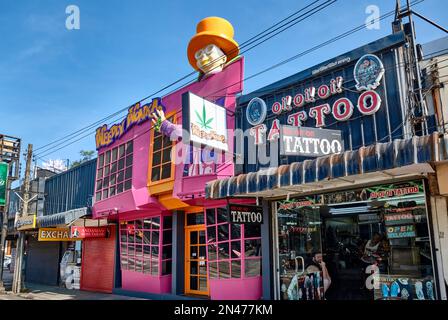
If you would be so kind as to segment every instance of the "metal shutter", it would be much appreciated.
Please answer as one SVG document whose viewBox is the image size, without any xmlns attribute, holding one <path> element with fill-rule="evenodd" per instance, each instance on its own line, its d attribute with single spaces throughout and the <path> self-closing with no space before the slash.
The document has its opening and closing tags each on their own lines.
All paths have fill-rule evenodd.
<svg viewBox="0 0 448 320">
<path fill-rule="evenodd" d="M 27 282 L 34 283 L 53 286 L 58 286 L 59 267 L 60 259 L 60 242 L 39 242 L 36 240 L 29 237 L 28 248 L 27 253 L 25 271 L 26 269 L 25 280 Z"/>
<path fill-rule="evenodd" d="M 114 278 L 114 273 L 115 263 L 114 265 L 116 240 L 115 231 L 115 226 L 110 226 L 110 237 L 102 239 L 87 239 L 83 241 L 82 265 L 81 278 L 81 290 L 100 292 L 108 293 L 112 293 Z"/>
</svg>

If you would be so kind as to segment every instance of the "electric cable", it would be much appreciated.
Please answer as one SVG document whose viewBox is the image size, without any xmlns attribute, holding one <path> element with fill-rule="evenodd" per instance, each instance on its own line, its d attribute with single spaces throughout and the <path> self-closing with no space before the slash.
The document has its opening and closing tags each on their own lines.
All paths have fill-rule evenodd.
<svg viewBox="0 0 448 320">
<path fill-rule="evenodd" d="M 363 29 L 364 29 L 365 25 L 363 24 L 359 26 L 348 31 L 325 42 L 319 45 L 313 47 L 294 56 L 272 66 L 248 77 L 229 86 L 220 89 L 211 94 L 213 94 L 214 94 L 232 86 L 236 85 L 240 83 L 251 79 L 273 69 L 290 62 L 302 56 L 310 53 L 322 47 L 339 40 Z M 43 155 L 40 157 L 44 157 L 70 145 L 92 134 L 90 133 L 57 149 Z M 392 11 L 385 14 L 375 20 L 381 21 L 391 16 L 396 11 Z M 426 0 L 417 0 L 412 3 L 413 6 L 421 3 Z M 173 90 L 174 92 L 185 86 L 185 83 L 182 86 Z M 143 134 L 153 128 L 153 126 L 146 131 L 140 134 Z M 210 93 L 207 97 L 211 96 Z"/>
<path fill-rule="evenodd" d="M 191 76 L 196 75 L 197 71 L 193 71 L 159 90 L 149 95 L 135 103 L 125 108 L 121 109 L 116 112 L 89 125 L 74 132 L 47 144 L 43 146 L 36 148 L 36 151 L 43 149 L 68 138 L 78 133 L 82 134 L 86 131 L 94 127 L 127 110 L 134 105 L 150 98 Z M 240 49 L 257 41 L 266 35 L 262 35 L 279 24 L 287 20 L 301 12 L 320 1 L 321 0 L 316 0 L 308 5 L 302 8 L 285 18 L 268 28 L 254 36 L 249 39 L 241 44 Z M 268 34 L 295 21 L 303 15 L 301 15 L 275 29 Z M 335 1 L 327 1 L 323 4 L 332 3 Z M 212 61 L 208 63 L 211 64 L 216 61 Z M 298 23 L 296 22 L 294 25 Z"/>
</svg>

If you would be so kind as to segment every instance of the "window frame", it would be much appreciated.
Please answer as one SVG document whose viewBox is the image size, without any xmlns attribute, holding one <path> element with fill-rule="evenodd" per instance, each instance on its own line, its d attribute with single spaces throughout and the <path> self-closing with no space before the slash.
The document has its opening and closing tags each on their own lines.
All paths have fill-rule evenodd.
<svg viewBox="0 0 448 320">
<path fill-rule="evenodd" d="M 103 161 L 98 161 L 96 166 L 95 177 L 95 191 L 94 197 L 95 203 L 107 200 L 118 195 L 132 190 L 134 161 L 134 142 L 132 138 L 102 152 L 98 157 L 103 159 Z M 118 170 L 118 162 L 123 159 L 124 167 L 120 170 Z M 124 145 L 124 152 L 123 157 L 119 158 L 119 151 Z M 132 159 L 131 165 L 127 165 L 126 159 L 130 156 Z M 112 161 L 114 149 L 116 151 L 117 157 L 115 161 Z M 126 172 L 130 169 L 131 171 L 131 176 L 126 179 Z M 118 175 L 123 174 L 123 180 L 118 183 Z M 127 150 L 130 143 L 132 144 L 132 150 L 129 154 Z M 106 164 L 107 153 L 109 153 L 109 162 Z M 125 185 L 130 182 L 130 187 L 126 190 Z M 118 192 L 119 188 L 117 187 L 122 184 L 122 191 Z M 104 181 L 107 179 L 107 188 L 104 187 Z M 112 173 L 112 166 L 116 166 L 116 170 Z M 114 194 L 111 196 L 111 189 L 114 188 Z M 108 173 L 106 176 L 105 174 L 107 168 Z M 107 192 L 107 196 L 104 197 L 105 192 Z M 111 179 L 113 175 L 115 179 Z M 110 181 L 114 181 L 113 185 Z M 101 188 L 97 188 L 100 184 Z M 99 199 L 97 198 L 100 193 Z"/>
<path fill-rule="evenodd" d="M 148 173 L 148 182 L 149 186 L 154 186 L 168 182 L 174 180 L 175 170 L 175 163 L 172 158 L 170 160 L 171 164 L 170 173 L 170 177 L 153 181 L 152 178 L 152 171 L 154 167 L 158 167 L 160 170 L 160 178 L 162 175 L 162 169 L 164 165 L 168 164 L 168 162 L 163 162 L 163 151 L 169 148 L 166 146 L 164 146 L 159 150 L 157 150 L 161 152 L 161 159 L 160 164 L 153 166 L 154 144 L 155 137 L 156 135 L 156 131 L 154 127 L 151 127 L 150 134 L 150 146 L 149 150 Z M 174 111 L 166 114 L 166 119 L 170 120 L 176 126 L 178 121 L 177 113 Z M 175 150 L 175 141 L 171 141 L 171 156 Z M 163 141 L 164 135 L 160 133 Z"/>
<path fill-rule="evenodd" d="M 257 277 L 261 277 L 261 266 L 260 267 L 260 273 L 254 276 L 246 276 L 246 260 L 258 260 L 260 264 L 262 263 L 261 234 L 256 237 L 245 237 L 245 231 L 246 225 L 240 223 L 240 237 L 235 239 L 232 236 L 231 223 L 227 221 L 218 221 L 218 209 L 225 209 L 223 208 L 208 208 L 204 210 L 204 219 L 206 226 L 207 257 L 208 264 L 207 271 L 210 280 L 224 280 L 247 279 L 252 279 Z M 251 240 L 256 240 L 260 242 L 260 251 L 258 256 L 250 256 L 246 257 L 245 252 L 245 242 Z M 228 237 L 224 240 L 219 240 L 219 226 L 227 226 L 228 230 Z M 232 257 L 232 243 L 239 241 L 240 252 L 240 256 L 236 258 Z M 229 273 L 225 277 L 221 277 L 220 270 L 220 262 L 229 264 Z M 229 251 L 228 257 L 224 258 L 220 258 L 220 253 L 219 246 L 223 244 L 229 247 L 228 253 Z M 233 262 L 239 262 L 240 266 L 239 277 L 233 277 Z M 213 210 L 214 214 L 214 222 L 209 224 L 207 218 L 207 210 Z M 208 228 L 214 228 L 215 232 L 215 240 L 211 242 L 209 240 L 209 235 Z M 209 247 L 210 245 L 214 246 L 215 254 L 216 258 L 212 260 L 209 257 Z M 216 268 L 216 277 L 210 277 L 210 267 L 213 264 Z"/>
<path fill-rule="evenodd" d="M 122 271 L 136 272 L 146 276 L 156 277 L 171 276 L 172 274 L 172 252 L 170 258 L 163 258 L 163 247 L 170 247 L 172 251 L 172 239 L 164 239 L 163 235 L 165 230 L 166 231 L 172 230 L 172 226 L 164 226 L 164 218 L 168 215 L 159 215 L 119 221 L 119 227 L 120 241 L 119 250 L 120 266 Z M 142 232 L 143 237 L 149 232 L 150 238 L 148 243 L 138 241 L 136 236 L 132 236 L 133 240 L 129 242 L 129 225 L 133 226 L 134 232 Z M 171 272 L 163 274 L 163 263 L 167 262 L 171 262 Z M 152 223 L 153 218 L 159 218 L 159 227 L 155 229 Z M 158 233 L 158 242 L 154 245 L 152 238 L 154 233 Z M 132 256 L 134 263 L 132 269 L 129 268 L 129 257 Z M 150 228 L 146 227 L 144 220 L 151 220 Z M 141 254 L 136 254 L 136 247 L 141 248 Z M 137 227 L 136 221 L 142 221 L 141 227 Z M 133 253 L 129 255 L 129 246 L 133 247 Z M 137 261 L 141 262 L 140 265 L 139 270 L 136 270 Z M 123 256 L 126 257 L 126 266 L 124 269 Z M 149 271 L 145 270 L 145 265 L 149 265 Z M 145 249 L 149 250 L 149 259 L 147 252 L 145 256 Z M 154 254 L 155 250 L 158 252 L 156 259 Z M 157 265 L 157 270 L 154 272 L 154 266 Z M 126 241 L 123 241 L 123 235 L 125 235 Z M 156 263 L 153 262 L 157 259 Z"/>
</svg>

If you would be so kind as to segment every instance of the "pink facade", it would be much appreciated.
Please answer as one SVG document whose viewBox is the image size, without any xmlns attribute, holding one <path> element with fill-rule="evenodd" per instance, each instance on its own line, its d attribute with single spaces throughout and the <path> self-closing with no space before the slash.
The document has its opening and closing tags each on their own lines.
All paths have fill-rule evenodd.
<svg viewBox="0 0 448 320">
<path fill-rule="evenodd" d="M 253 277 L 255 278 L 240 279 L 210 280 L 210 293 L 211 297 L 215 300 L 259 300 L 262 295 L 262 284 L 261 277 Z"/>
<path fill-rule="evenodd" d="M 191 176 L 185 176 L 183 162 L 174 166 L 170 187 L 169 194 L 164 191 L 151 193 L 152 188 L 159 188 L 160 184 L 152 187 L 150 176 L 153 155 L 151 153 L 152 122 L 148 120 L 139 125 L 135 125 L 115 142 L 110 145 L 99 150 L 99 157 L 128 142 L 133 141 L 132 166 L 132 186 L 122 192 L 95 202 L 93 208 L 93 217 L 98 218 L 107 218 L 111 220 L 117 220 L 121 224 L 133 224 L 136 219 L 150 219 L 154 217 L 163 217 L 171 215 L 172 210 L 186 210 L 190 207 L 194 210 L 226 206 L 226 201 L 212 201 L 204 199 L 204 192 L 206 183 L 213 180 L 232 176 L 234 172 L 233 160 L 225 162 L 221 157 L 216 173 Z M 242 92 L 244 59 L 240 58 L 228 66 L 221 72 L 196 82 L 161 98 L 167 117 L 175 113 L 178 126 L 182 124 L 182 94 L 188 92 L 193 93 L 207 100 L 223 105 L 227 110 L 227 120 L 229 151 L 234 151 L 233 130 L 235 125 L 233 113 L 236 105 L 236 95 Z M 147 274 L 141 266 L 140 272 L 122 269 L 122 288 L 126 290 L 153 293 L 171 293 L 172 275 L 162 275 L 163 262 L 162 258 L 164 242 L 168 239 L 162 239 L 161 229 L 158 246 L 148 245 L 148 250 L 158 247 L 158 274 Z M 209 294 L 212 299 L 259 299 L 261 295 L 261 277 L 246 278 L 240 279 L 212 280 L 209 283 Z M 145 248 L 145 245 L 131 245 L 128 238 L 120 233 L 120 247 L 128 263 L 134 264 L 139 258 L 144 265 L 144 258 L 140 258 L 133 250 Z M 178 157 L 185 158 L 185 145 L 179 141 L 174 148 L 174 152 Z M 142 227 L 141 233 L 156 231 Z M 173 253 L 184 248 L 178 248 L 173 244 Z M 179 204 L 184 206 L 180 208 L 174 208 Z M 176 275 L 184 278 L 183 273 Z M 101 189 L 98 185 L 98 179 L 96 190 Z M 102 177 L 97 174 L 97 179 Z M 131 235 L 132 241 L 136 241 Z M 154 270 L 152 265 L 149 269 Z"/>
<path fill-rule="evenodd" d="M 148 175 L 150 155 L 150 145 L 151 121 L 147 121 L 139 125 L 134 126 L 119 139 L 109 146 L 99 150 L 99 154 L 104 153 L 127 141 L 134 140 L 134 162 L 132 172 L 132 189 L 107 199 L 96 202 L 93 207 L 93 217 L 98 218 L 114 215 L 118 212 L 131 212 L 135 211 L 158 212 L 166 209 L 159 202 L 156 197 L 150 195 L 148 189 Z M 224 105 L 228 111 L 235 111 L 236 94 L 242 92 L 243 86 L 243 57 L 230 65 L 223 71 L 198 82 L 196 82 L 162 98 L 162 102 L 166 109 L 165 113 L 178 112 L 178 123 L 181 124 L 182 93 L 191 92 L 202 97 L 207 97 L 211 99 L 225 96 Z M 187 195 L 204 193 L 206 182 L 220 178 L 232 176 L 234 171 L 233 162 L 221 166 L 218 173 L 204 176 L 183 177 L 183 164 L 176 165 L 175 170 L 173 196 L 182 199 L 190 199 Z M 234 128 L 234 117 L 228 113 L 227 125 L 230 133 Z M 182 152 L 184 145 L 180 142 L 176 147 L 176 152 Z M 229 149 L 233 151 L 233 136 L 229 136 Z"/>
<path fill-rule="evenodd" d="M 125 290 L 139 292 L 145 292 L 165 294 L 171 294 L 171 288 L 172 276 L 168 275 L 157 277 L 152 276 L 126 270 L 122 270 L 122 288 Z"/>
</svg>

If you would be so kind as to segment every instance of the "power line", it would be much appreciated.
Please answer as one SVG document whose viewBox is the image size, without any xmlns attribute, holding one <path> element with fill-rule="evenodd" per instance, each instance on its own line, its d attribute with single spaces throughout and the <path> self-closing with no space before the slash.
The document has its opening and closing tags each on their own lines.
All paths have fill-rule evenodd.
<svg viewBox="0 0 448 320">
<path fill-rule="evenodd" d="M 284 24 L 276 28 L 275 27 L 279 24 L 300 13 L 321 0 L 316 0 L 311 3 L 278 22 L 270 27 L 261 32 L 242 43 L 239 49 L 241 49 L 255 42 L 269 34 L 293 22 L 295 26 L 298 22 L 295 22 L 298 18 L 302 17 L 303 15 L 299 16 Z M 121 109 L 116 112 L 89 125 L 54 141 L 36 149 L 36 150 L 40 150 L 47 147 L 51 146 L 58 142 L 65 140 L 71 136 L 75 135 L 75 137 L 108 120 L 116 115 L 120 114 L 130 108 L 135 103 L 125 108 Z M 196 71 L 193 71 L 159 90 L 153 93 L 138 101 L 137 103 L 141 103 L 141 102 L 150 98 L 162 92 L 176 84 L 188 78 L 193 75 L 196 75 Z M 312 9 L 311 10 L 318 8 L 323 5 L 330 3 L 331 4 L 336 1 L 327 0 L 327 1 Z M 263 34 L 274 28 L 275 28 L 275 29 L 264 35 Z M 216 61 L 212 61 L 208 64 L 212 64 Z M 47 151 L 51 149 L 52 148 L 48 148 Z M 73 137 L 68 140 L 74 139 Z"/>
<path fill-rule="evenodd" d="M 42 158 L 49 154 L 61 149 L 61 148 L 55 149 L 57 150 L 52 151 L 50 150 L 57 148 L 57 147 L 65 144 L 69 142 L 67 141 L 62 141 L 46 149 L 45 149 L 39 153 L 35 154 L 36 158 Z M 120 116 L 112 120 L 107 124 L 109 125 L 114 123 L 117 121 L 121 120 L 123 116 L 120 115 Z M 85 137 L 95 133 L 96 129 L 93 132 L 89 131 L 86 136 L 85 134 L 83 137 Z M 78 139 L 74 141 L 71 142 L 76 142 L 82 139 Z M 80 135 L 81 133 L 73 137 L 74 138 Z M 85 131 L 81 132 L 83 133 L 87 132 Z"/>
<path fill-rule="evenodd" d="M 226 87 L 222 88 L 207 96 L 203 98 L 209 97 L 221 91 L 245 81 L 249 80 L 278 67 L 321 48 L 357 32 L 365 28 L 365 23 L 359 26 L 348 31 L 325 42 L 319 45 L 317 45 L 309 49 L 298 54 L 259 72 L 252 75 L 244 79 Z M 42 156 L 46 156 L 70 145 L 90 135 L 91 133 L 86 135 L 59 148 Z M 393 15 L 395 11 L 391 11 L 385 14 L 378 18 L 373 20 L 374 21 L 378 20 L 379 21 L 383 20 Z M 421 3 L 426 0 L 415 0 L 411 5 L 413 6 Z M 149 129 L 143 132 L 134 138 L 141 136 L 146 133 L 154 127 L 152 125 Z M 185 83 L 180 87 L 175 89 L 166 95 L 168 95 L 178 90 L 186 85 Z"/>
<path fill-rule="evenodd" d="M 363 24 L 350 30 L 325 42 L 315 46 L 311 48 L 293 56 L 278 63 L 261 71 L 250 76 L 244 79 L 226 87 L 227 88 L 222 88 L 207 96 L 207 98 L 218 92 L 225 89 L 251 79 L 271 70 L 281 66 L 319 49 L 342 39 L 359 31 L 364 29 L 365 24 Z M 372 21 L 376 20 L 380 21 L 385 19 L 389 17 L 395 13 L 394 9 L 393 11 L 385 14 L 380 17 L 373 20 Z M 412 3 L 412 5 L 416 5 L 426 0 L 417 0 Z"/>
</svg>

